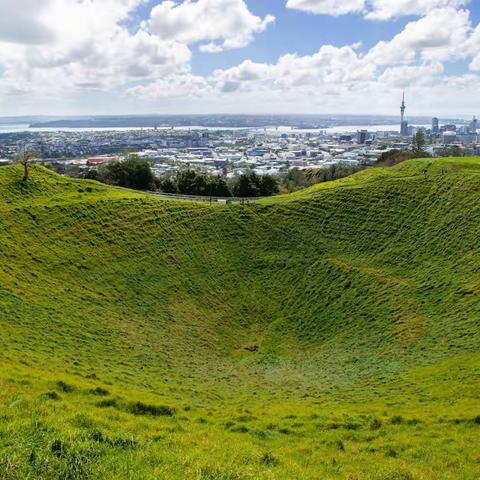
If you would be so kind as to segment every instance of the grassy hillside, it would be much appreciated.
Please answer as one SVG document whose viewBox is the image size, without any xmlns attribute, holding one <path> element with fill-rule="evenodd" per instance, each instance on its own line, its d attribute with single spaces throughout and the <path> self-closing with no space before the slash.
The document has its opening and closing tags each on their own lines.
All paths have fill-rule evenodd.
<svg viewBox="0 0 480 480">
<path fill-rule="evenodd" d="M 0 168 L 0 479 L 324 479 L 373 480 L 450 479 L 477 480 L 480 476 L 480 256 L 480 159 L 448 159 L 407 162 L 391 169 L 372 169 L 346 179 L 248 205 L 214 205 L 165 200 L 120 190 L 110 190 L 97 183 L 63 178 L 37 166 L 26 186 L 17 167 Z"/>
</svg>

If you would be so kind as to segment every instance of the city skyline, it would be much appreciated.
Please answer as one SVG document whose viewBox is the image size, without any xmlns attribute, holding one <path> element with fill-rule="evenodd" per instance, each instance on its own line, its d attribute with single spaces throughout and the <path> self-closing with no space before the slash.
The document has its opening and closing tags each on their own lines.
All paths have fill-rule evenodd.
<svg viewBox="0 0 480 480">
<path fill-rule="evenodd" d="M 35 115 L 60 115 L 240 113 L 322 113 L 391 115 L 398 111 L 398 96 L 407 89 L 410 116 L 471 117 L 479 112 L 480 58 L 477 45 L 480 39 L 480 5 L 467 0 L 353 0 L 339 2 L 332 0 L 266 0 L 260 4 L 251 0 L 200 0 L 196 1 L 110 0 L 79 2 L 72 0 L 48 0 L 39 3 L 33 0 L 3 0 L 0 5 L 0 116 Z"/>
</svg>

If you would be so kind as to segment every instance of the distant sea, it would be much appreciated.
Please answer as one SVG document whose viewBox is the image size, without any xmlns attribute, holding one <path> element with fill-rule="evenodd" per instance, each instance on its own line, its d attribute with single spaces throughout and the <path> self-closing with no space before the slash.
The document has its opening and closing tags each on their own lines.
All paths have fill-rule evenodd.
<svg viewBox="0 0 480 480">
<path fill-rule="evenodd" d="M 250 128 L 241 127 L 235 128 L 224 128 L 195 126 L 175 127 L 175 130 L 186 131 L 192 130 L 215 131 L 223 130 L 240 131 L 265 132 L 273 135 L 287 133 L 317 133 L 321 131 L 325 131 L 332 134 L 339 133 L 354 133 L 360 130 L 366 130 L 370 132 L 385 131 L 397 132 L 399 129 L 399 124 L 393 124 L 389 125 L 357 125 L 339 126 L 317 129 L 300 129 L 287 126 Z M 106 128 L 59 128 L 55 127 L 41 128 L 32 128 L 27 124 L 10 124 L 4 125 L 0 124 L 0 133 L 17 133 L 28 132 L 32 133 L 65 132 L 87 132 L 132 131 L 147 130 L 146 128 L 132 127 Z M 159 127 L 159 130 L 169 130 L 171 127 Z M 428 127 L 431 125 L 417 125 L 424 127 Z"/>
</svg>

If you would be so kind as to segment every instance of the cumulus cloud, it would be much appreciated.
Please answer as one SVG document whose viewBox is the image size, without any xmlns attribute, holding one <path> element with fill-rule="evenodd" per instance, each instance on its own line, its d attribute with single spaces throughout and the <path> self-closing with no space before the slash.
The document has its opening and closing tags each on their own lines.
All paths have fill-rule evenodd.
<svg viewBox="0 0 480 480">
<path fill-rule="evenodd" d="M 23 22 L 45 26 L 45 32 L 39 39 L 18 39 L 12 36 L 0 38 L 0 57 L 4 72 L 0 80 L 0 86 L 4 93 L 56 96 L 75 89 L 109 89 L 127 82 L 188 70 L 191 54 L 189 47 L 173 40 L 164 40 L 141 28 L 132 33 L 122 25 L 144 0 L 45 0 L 41 2 L 30 2 L 34 8 L 12 16 L 10 20 L 18 31 L 23 32 Z M 2 0 L 0 9 L 16 12 L 11 0 Z M 30 0 L 15 0 L 26 3 Z"/>
<path fill-rule="evenodd" d="M 225 50 L 244 47 L 252 41 L 254 34 L 264 31 L 275 19 L 269 14 L 263 19 L 251 13 L 244 0 L 186 0 L 181 3 L 167 0 L 152 8 L 150 19 L 146 24 L 147 28 L 153 33 L 165 40 L 174 40 L 186 44 L 190 44 L 198 42 L 203 42 L 199 49 L 206 52 L 217 52 Z"/>
<path fill-rule="evenodd" d="M 204 97 L 213 92 L 212 86 L 204 77 L 193 75 L 189 73 L 181 75 L 177 74 L 164 77 L 146 85 L 139 85 L 127 89 L 126 96 L 148 100 L 155 100 L 169 98 L 187 98 Z"/>
<path fill-rule="evenodd" d="M 26 95 L 57 98 L 84 90 L 99 90 L 110 91 L 117 87 L 124 87 L 144 96 L 168 90 L 166 83 L 158 81 L 151 87 L 142 89 L 146 82 L 162 77 L 172 79 L 178 91 L 199 90 L 198 84 L 190 74 L 191 44 L 201 43 L 201 50 L 211 52 L 243 47 L 252 41 L 255 34 L 264 30 L 275 19 L 268 15 L 263 19 L 252 14 L 243 0 L 157 1 L 148 19 L 139 24 L 135 16 L 140 5 L 150 6 L 147 0 L 0 0 L 0 89 L 4 95 Z M 131 84 L 141 84 L 137 90 Z M 180 75 L 185 75 L 184 81 L 180 81 Z"/>
<path fill-rule="evenodd" d="M 365 8 L 365 0 L 288 0 L 286 6 L 288 8 L 300 10 L 317 14 L 332 15 L 337 16 L 352 13 L 359 13 Z"/>
<path fill-rule="evenodd" d="M 409 66 L 388 67 L 379 77 L 377 82 L 394 87 L 403 89 L 410 88 L 414 85 L 430 85 L 435 82 L 435 77 L 436 77 L 444 72 L 444 66 L 440 63 L 433 63 L 428 64 Z"/>
<path fill-rule="evenodd" d="M 473 71 L 480 71 L 480 51 L 479 47 L 480 43 L 480 24 L 475 29 L 470 37 L 467 41 L 465 47 L 466 52 L 470 55 L 473 59 L 470 64 L 470 69 Z"/>
<path fill-rule="evenodd" d="M 362 13 L 367 19 L 378 20 L 387 20 L 398 17 L 405 16 L 419 16 L 429 13 L 432 9 L 448 7 L 457 8 L 462 7 L 470 3 L 470 0 L 287 0 L 286 4 L 287 8 L 295 9 L 317 14 L 331 15 L 335 16 L 356 13 Z"/>
<path fill-rule="evenodd" d="M 376 67 L 363 61 L 351 45 L 339 48 L 329 45 L 324 45 L 316 54 L 309 56 L 300 56 L 293 54 L 288 54 L 280 57 L 277 63 L 273 64 L 255 63 L 249 60 L 235 67 L 224 70 L 218 70 L 214 72 L 213 79 L 220 91 L 229 92 L 240 90 L 266 90 L 289 91 L 306 89 L 326 85 L 332 87 L 340 85 L 347 88 L 357 82 L 372 80 Z"/>
<path fill-rule="evenodd" d="M 466 53 L 465 45 L 471 33 L 471 25 L 469 12 L 465 10 L 457 10 L 452 8 L 434 9 L 419 20 L 408 23 L 404 29 L 390 41 L 380 41 L 367 55 L 367 59 L 376 64 L 412 63 L 419 54 L 423 60 L 441 62 L 456 58 L 462 58 Z"/>
<path fill-rule="evenodd" d="M 53 40 L 54 35 L 48 24 L 42 20 L 42 15 L 46 10 L 48 6 L 48 0 L 45 2 L 39 2 L 36 0 L 3 0 L 0 3 L 0 41 L 28 44 L 40 44 L 47 43 Z"/>
<path fill-rule="evenodd" d="M 468 10 L 462 8 L 468 2 L 460 0 L 345 0 L 289 0 L 287 6 L 317 13 L 339 14 L 345 10 L 359 12 L 373 19 L 383 19 L 414 13 L 421 16 L 406 24 L 402 31 L 366 50 L 360 44 L 340 46 L 326 45 L 312 46 L 311 55 L 286 53 L 268 62 L 260 62 L 247 59 L 229 68 L 219 69 L 205 76 L 193 74 L 191 67 L 192 51 L 216 52 L 245 46 L 274 20 L 269 16 L 261 18 L 254 15 L 243 0 L 158 0 L 142 23 L 137 19 L 138 7 L 152 4 L 147 0 L 5 0 L 0 0 L 0 103 L 9 97 L 15 113 L 22 102 L 32 99 L 30 104 L 45 105 L 48 99 L 58 100 L 57 106 L 73 98 L 115 98 L 118 104 L 153 110 L 186 111 L 190 110 L 259 112 L 264 111 L 375 111 L 375 104 L 383 110 L 399 107 L 396 93 L 407 87 L 411 96 L 423 96 L 419 103 L 441 99 L 443 104 L 453 109 L 454 101 L 443 97 L 455 90 L 456 110 L 469 106 L 478 95 L 480 64 L 480 26 L 473 28 Z M 464 61 L 470 65 L 470 74 L 448 76 L 448 62 Z M 5 29 L 5 15 L 9 15 L 9 27 Z M 91 102 L 89 110 L 96 110 Z"/>
<path fill-rule="evenodd" d="M 396 17 L 416 15 L 417 16 L 426 14 L 437 8 L 451 7 L 454 8 L 462 7 L 470 3 L 470 0 L 370 0 L 369 7 L 365 18 L 377 20 L 388 20 Z"/>
</svg>

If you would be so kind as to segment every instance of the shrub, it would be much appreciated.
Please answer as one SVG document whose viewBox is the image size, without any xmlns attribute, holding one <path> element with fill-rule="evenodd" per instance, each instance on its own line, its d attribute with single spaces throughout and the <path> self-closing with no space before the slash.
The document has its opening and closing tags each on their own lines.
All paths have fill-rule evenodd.
<svg viewBox="0 0 480 480">
<path fill-rule="evenodd" d="M 116 400 L 114 399 L 106 399 L 96 403 L 96 406 L 100 408 L 107 408 L 112 407 L 116 408 L 118 405 Z"/>
<path fill-rule="evenodd" d="M 345 451 L 345 446 L 342 440 L 340 439 L 335 442 L 336 447 L 341 451 Z"/>
<path fill-rule="evenodd" d="M 403 423 L 403 417 L 398 415 L 391 417 L 391 423 L 394 425 L 399 425 Z"/>
<path fill-rule="evenodd" d="M 249 432 L 249 428 L 247 426 L 243 425 L 236 427 L 231 429 L 232 432 L 239 433 L 247 433 Z"/>
<path fill-rule="evenodd" d="M 62 441 L 57 439 L 51 445 L 51 451 L 55 456 L 60 458 L 61 457 L 65 455 L 66 448 Z"/>
<path fill-rule="evenodd" d="M 125 449 L 130 448 L 134 448 L 137 446 L 137 442 L 134 438 L 130 438 L 116 437 L 118 438 L 110 439 L 109 438 L 108 443 L 113 447 L 121 448 Z"/>
<path fill-rule="evenodd" d="M 173 416 L 176 412 L 174 408 L 167 406 L 159 406 L 148 404 L 141 402 L 133 402 L 128 407 L 128 411 L 133 414 L 136 415 L 164 416 Z"/>
<path fill-rule="evenodd" d="M 370 424 L 370 430 L 375 431 L 375 430 L 379 430 L 382 426 L 382 422 L 379 420 L 375 418 L 375 420 L 374 418 Z"/>
<path fill-rule="evenodd" d="M 393 448 L 392 447 L 388 447 L 385 452 L 385 455 L 388 457 L 393 458 L 397 458 L 398 456 L 398 452 Z"/>
<path fill-rule="evenodd" d="M 413 426 L 417 425 L 421 423 L 421 420 L 415 419 L 409 419 L 406 423 Z"/>
<path fill-rule="evenodd" d="M 88 438 L 96 442 L 101 443 L 105 442 L 106 440 L 104 436 L 101 432 L 97 431 L 92 431 L 88 436 Z"/>
<path fill-rule="evenodd" d="M 90 389 L 90 393 L 94 395 L 102 396 L 106 396 L 109 395 L 109 391 L 103 388 L 99 387 L 96 388 L 91 390 Z"/>
<path fill-rule="evenodd" d="M 55 391 L 51 391 L 43 394 L 42 397 L 46 398 L 47 399 L 54 400 L 58 400 L 60 399 L 60 395 L 56 392 Z"/>
<path fill-rule="evenodd" d="M 236 421 L 241 423 L 250 422 L 256 420 L 256 418 L 252 416 L 246 415 L 242 415 L 244 416 L 240 416 L 235 419 Z"/>
<path fill-rule="evenodd" d="M 126 449 L 136 447 L 137 443 L 134 439 L 130 438 L 116 437 L 118 438 L 110 438 L 106 436 L 100 431 L 93 431 L 88 435 L 88 439 L 98 443 L 102 443 L 113 447 Z"/>
<path fill-rule="evenodd" d="M 271 452 L 266 452 L 262 457 L 261 462 L 266 465 L 273 466 L 278 465 L 279 462 L 278 461 L 273 455 Z"/>
<path fill-rule="evenodd" d="M 63 381 L 58 381 L 57 384 L 58 388 L 64 392 L 66 393 L 70 393 L 74 391 L 75 389 L 75 387 Z"/>
</svg>

